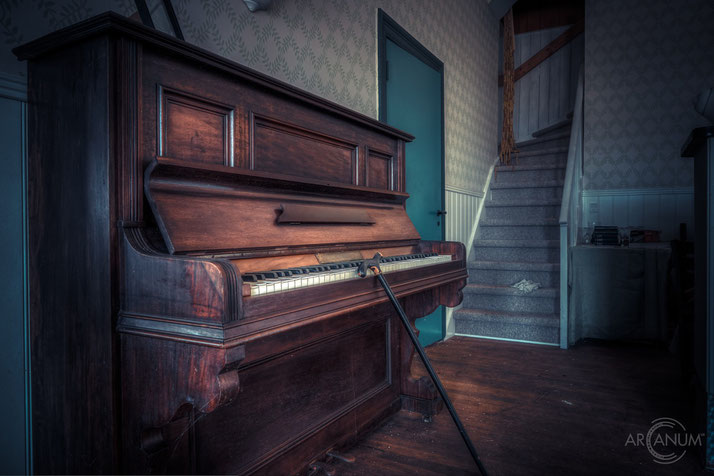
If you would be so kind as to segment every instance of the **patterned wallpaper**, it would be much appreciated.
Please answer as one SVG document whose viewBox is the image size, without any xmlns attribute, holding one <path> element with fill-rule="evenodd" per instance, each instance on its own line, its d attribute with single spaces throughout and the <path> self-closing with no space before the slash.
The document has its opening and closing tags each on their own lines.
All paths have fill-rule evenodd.
<svg viewBox="0 0 714 476">
<path fill-rule="evenodd" d="M 241 0 L 173 0 L 177 15 L 187 41 L 370 116 L 377 117 L 377 97 L 376 46 L 377 8 L 381 8 L 445 63 L 445 118 L 446 186 L 477 192 L 481 191 L 496 152 L 498 105 L 497 75 L 499 25 L 484 0 L 274 0 L 270 10 L 251 14 Z M 4 47 L 0 53 L 0 72 L 21 73 L 25 67 L 12 58 L 10 48 L 51 31 L 107 10 L 129 15 L 135 11 L 134 2 L 129 0 L 57 0 L 3 0 L 0 4 L 0 34 Z"/>
<path fill-rule="evenodd" d="M 693 99 L 703 88 L 714 86 L 714 3 L 710 0 L 587 0 L 585 16 L 585 89 L 584 189 L 663 188 L 692 186 L 693 169 L 691 160 L 679 158 L 680 148 L 692 128 L 708 124 L 705 119 L 694 111 Z"/>
</svg>

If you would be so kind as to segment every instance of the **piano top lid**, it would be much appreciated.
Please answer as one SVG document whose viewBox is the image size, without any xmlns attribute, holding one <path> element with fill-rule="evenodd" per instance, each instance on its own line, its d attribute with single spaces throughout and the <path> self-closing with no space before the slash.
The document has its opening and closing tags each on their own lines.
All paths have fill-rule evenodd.
<svg viewBox="0 0 714 476">
<path fill-rule="evenodd" d="M 173 254 L 213 254 L 230 253 L 252 255 L 270 254 L 277 250 L 303 250 L 348 247 L 363 247 L 375 244 L 415 242 L 421 238 L 404 210 L 407 193 L 313 180 L 217 165 L 208 165 L 161 157 L 157 157 L 146 170 L 144 183 L 145 193 L 169 252 Z"/>
<path fill-rule="evenodd" d="M 19 60 L 34 60 L 77 42 L 103 34 L 118 34 L 166 51 L 223 71 L 279 94 L 290 97 L 306 104 L 310 104 L 331 113 L 348 119 L 408 142 L 415 139 L 412 135 L 343 106 L 242 65 L 159 31 L 145 26 L 113 12 L 106 12 L 48 34 L 11 50 Z"/>
</svg>

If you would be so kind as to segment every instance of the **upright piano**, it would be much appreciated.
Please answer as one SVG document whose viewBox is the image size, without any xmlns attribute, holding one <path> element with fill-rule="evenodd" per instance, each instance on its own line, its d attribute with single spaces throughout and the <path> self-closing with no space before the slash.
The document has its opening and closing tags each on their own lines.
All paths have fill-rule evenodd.
<svg viewBox="0 0 714 476">
<path fill-rule="evenodd" d="M 413 347 L 375 277 L 358 278 L 358 263 L 380 251 L 385 275 L 412 320 L 430 313 L 439 305 L 457 306 L 467 277 L 463 244 L 422 240 L 406 214 L 405 143 L 414 138 L 389 126 L 109 12 L 16 48 L 17 57 L 29 60 L 29 191 L 33 424 L 36 473 L 169 473 L 300 474 L 331 451 L 339 451 L 401 408 L 433 415 L 441 405 L 432 383 L 410 375 Z"/>
</svg>

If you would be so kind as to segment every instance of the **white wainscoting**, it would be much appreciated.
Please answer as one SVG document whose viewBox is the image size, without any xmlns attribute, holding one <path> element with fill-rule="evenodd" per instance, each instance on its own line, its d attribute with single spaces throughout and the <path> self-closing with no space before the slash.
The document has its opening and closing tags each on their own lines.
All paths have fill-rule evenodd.
<svg viewBox="0 0 714 476">
<path fill-rule="evenodd" d="M 447 186 L 445 193 L 445 201 L 447 213 L 445 224 L 445 240 L 450 241 L 458 241 L 464 243 L 466 248 L 467 260 L 473 247 L 473 242 L 483 204 L 484 191 L 480 193 Z M 446 308 L 446 339 L 455 335 L 455 328 L 452 316 L 454 310 L 460 307 L 452 308 Z M 486 184 L 490 182 L 493 167 L 492 166 Z"/>
<path fill-rule="evenodd" d="M 693 240 L 694 232 L 693 210 L 694 204 L 694 193 L 693 188 L 653 188 L 646 189 L 584 190 L 582 194 L 582 208 L 583 218 L 581 222 L 583 227 L 591 226 L 593 222 L 599 225 L 612 225 L 622 227 L 641 227 L 648 229 L 661 230 L 661 241 L 668 241 L 679 237 L 679 223 L 686 223 L 688 238 Z"/>
<path fill-rule="evenodd" d="M 476 220 L 481 199 L 483 198 L 483 194 L 459 189 L 447 186 L 445 192 L 446 218 L 445 239 L 448 241 L 459 241 L 468 246 L 472 231 Z"/>
</svg>

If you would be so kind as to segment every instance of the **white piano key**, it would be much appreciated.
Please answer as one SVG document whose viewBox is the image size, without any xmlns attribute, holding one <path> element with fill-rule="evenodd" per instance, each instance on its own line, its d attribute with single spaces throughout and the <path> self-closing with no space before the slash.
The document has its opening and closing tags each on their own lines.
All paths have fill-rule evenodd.
<svg viewBox="0 0 714 476">
<path fill-rule="evenodd" d="M 313 273 L 306 275 L 296 275 L 259 281 L 250 285 L 251 295 L 255 296 L 288 291 L 296 289 L 359 278 L 357 268 L 354 267 L 336 270 L 331 270 L 319 273 Z M 437 264 L 450 261 L 452 259 L 450 255 L 438 255 L 434 256 L 381 263 L 380 267 L 383 273 L 387 273 Z M 367 270 L 370 275 L 374 274 L 371 270 Z"/>
</svg>

